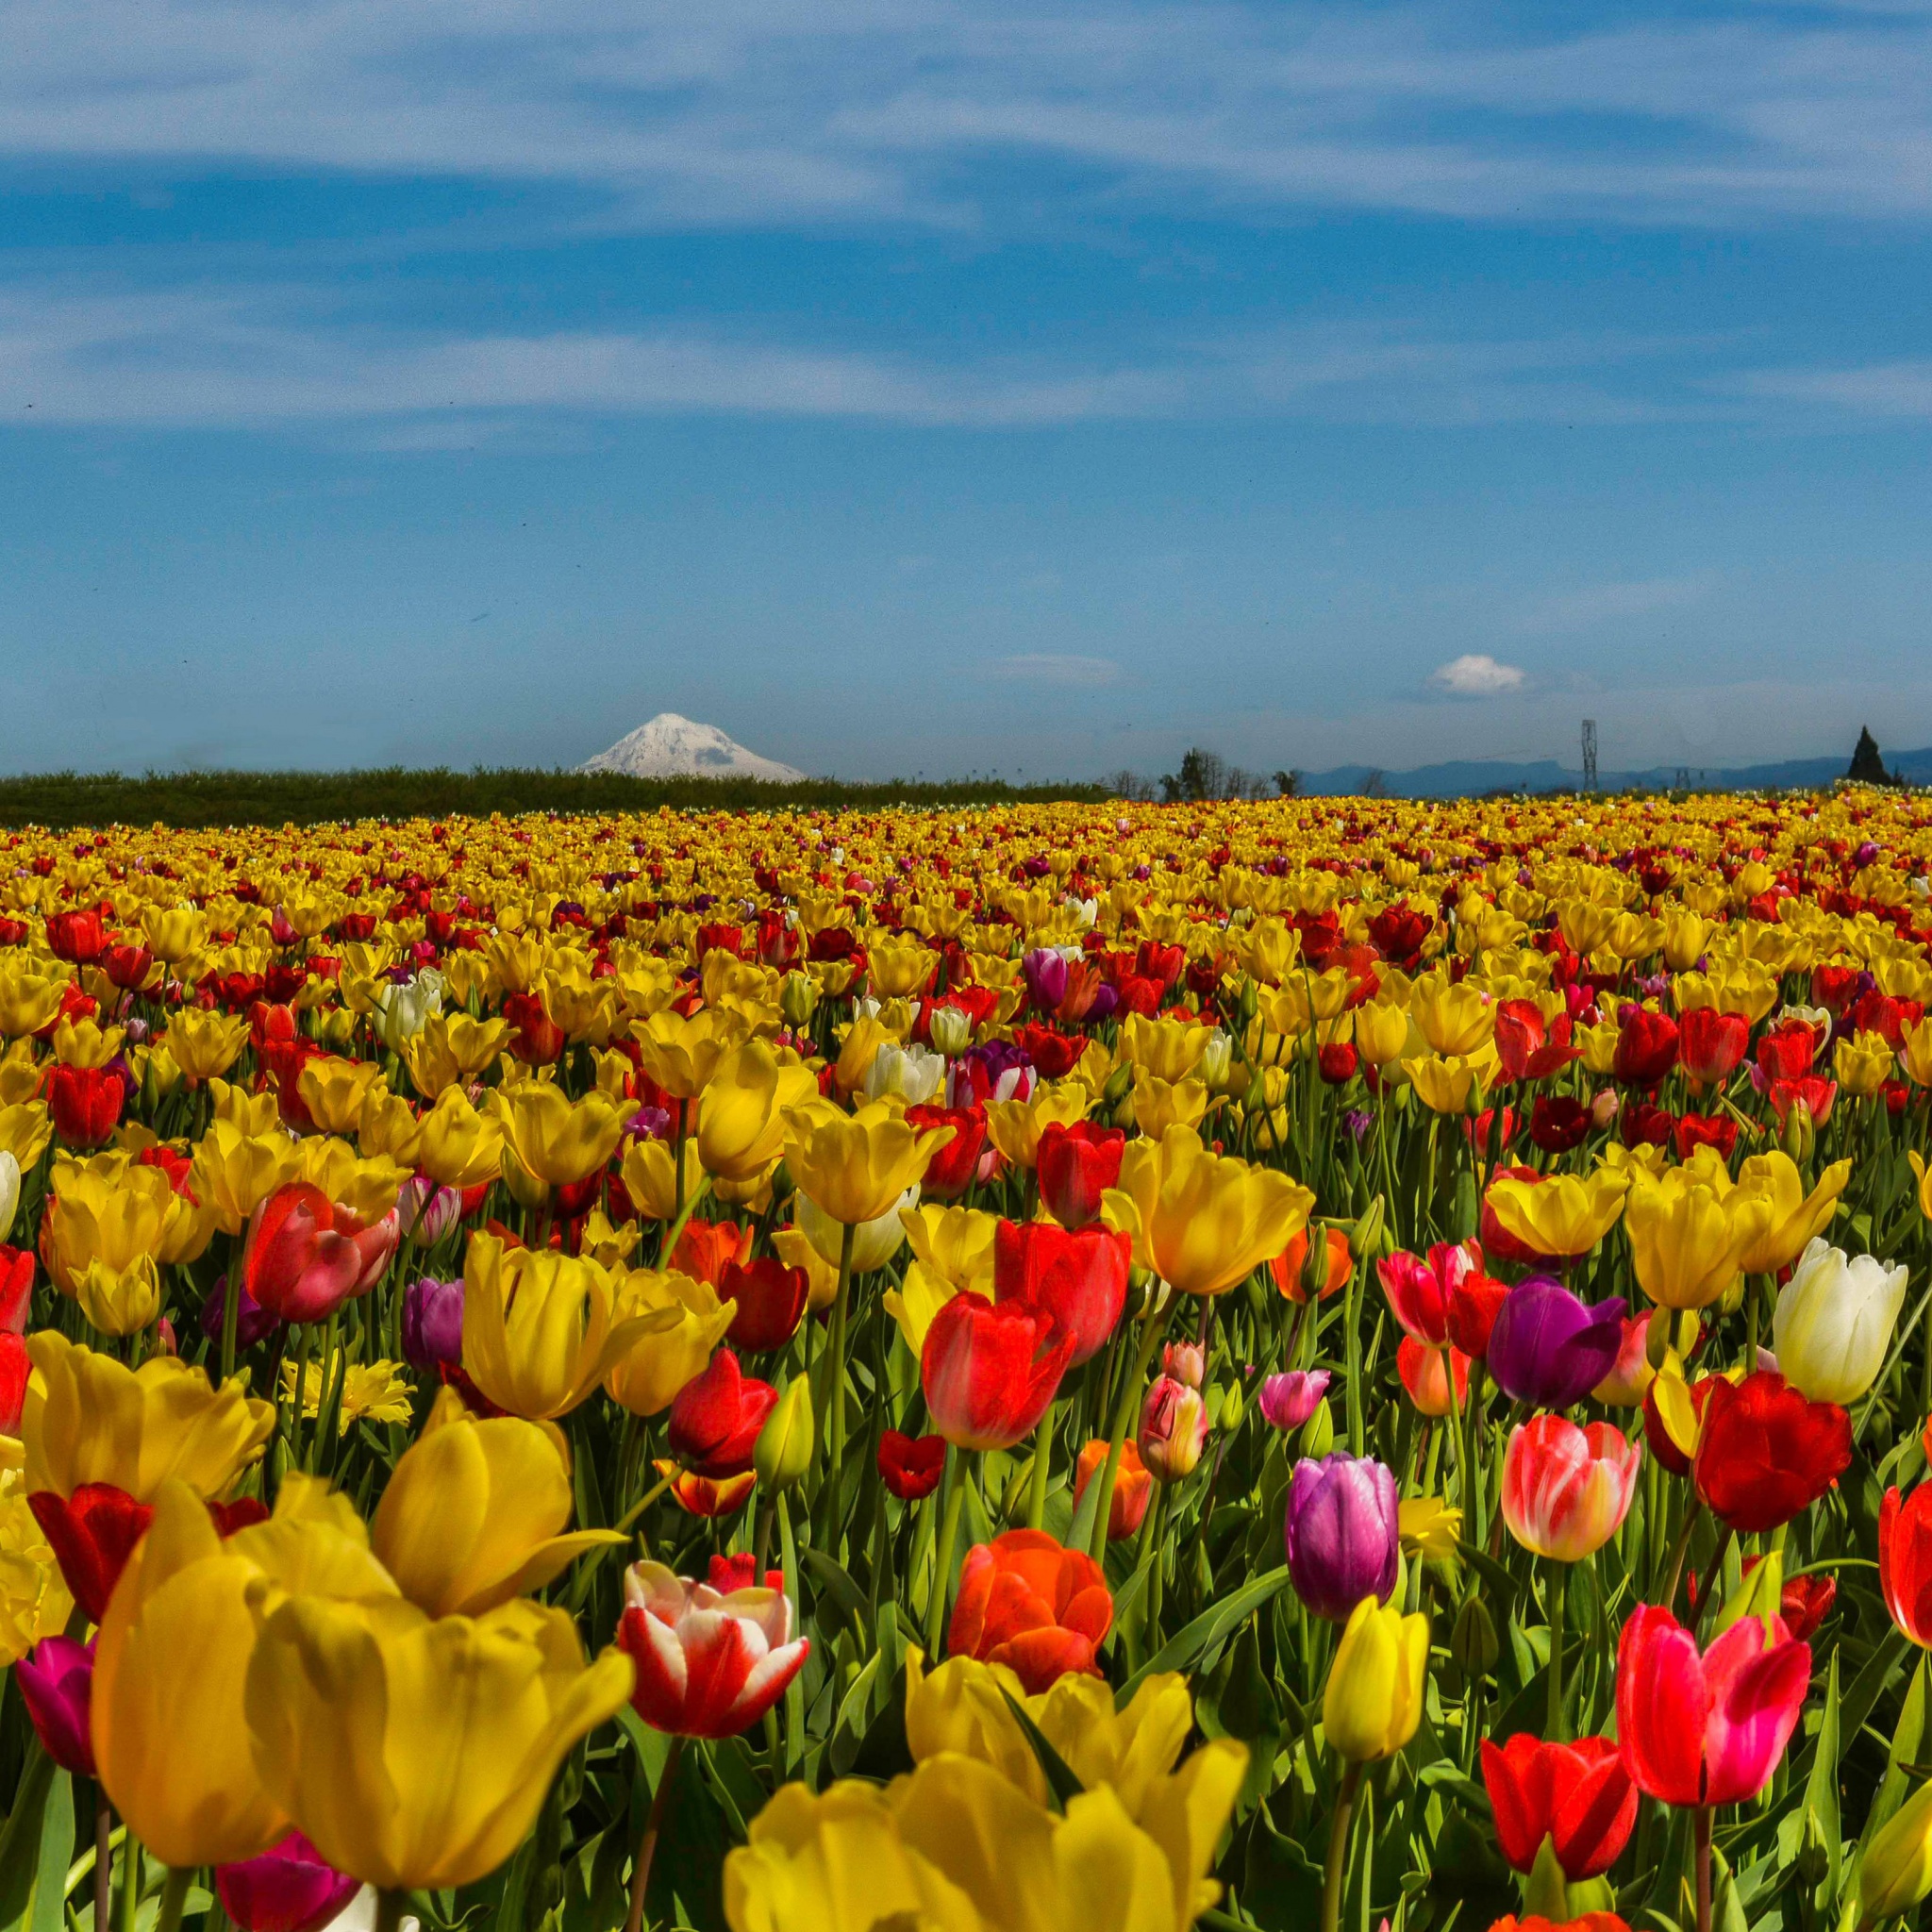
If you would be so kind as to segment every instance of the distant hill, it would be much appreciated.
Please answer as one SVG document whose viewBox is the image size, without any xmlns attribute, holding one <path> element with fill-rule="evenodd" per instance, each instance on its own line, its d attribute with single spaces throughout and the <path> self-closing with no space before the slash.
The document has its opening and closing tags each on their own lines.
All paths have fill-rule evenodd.
<svg viewBox="0 0 1932 1932">
<path fill-rule="evenodd" d="M 1404 771 L 1380 770 L 1380 782 L 1390 795 L 1421 798 L 1471 796 L 1495 791 L 1544 791 L 1579 786 L 1582 774 L 1550 758 L 1537 761 L 1471 760 L 1449 761 Z M 1846 774 L 1848 756 L 1793 759 L 1742 767 L 1690 767 L 1690 782 L 1696 789 L 1739 790 L 1802 788 L 1826 785 Z M 1300 774 L 1302 791 L 1310 795 L 1357 795 L 1376 767 L 1350 765 Z M 1645 769 L 1599 772 L 1599 786 L 1606 790 L 1669 788 L 1677 782 L 1680 767 L 1657 766 Z M 1932 783 L 1932 747 L 1887 755 L 1886 767 L 1912 783 Z"/>
</svg>

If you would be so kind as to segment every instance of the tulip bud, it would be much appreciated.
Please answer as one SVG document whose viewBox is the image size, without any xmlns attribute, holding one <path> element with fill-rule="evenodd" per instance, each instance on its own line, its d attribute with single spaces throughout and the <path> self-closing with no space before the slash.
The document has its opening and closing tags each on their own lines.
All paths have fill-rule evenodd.
<svg viewBox="0 0 1932 1932">
<path fill-rule="evenodd" d="M 1258 1008 L 1258 991 L 1251 976 L 1243 975 L 1235 999 L 1235 1014 L 1238 1024 L 1244 1032 L 1256 1018 Z"/>
<path fill-rule="evenodd" d="M 1165 1343 L 1163 1350 L 1163 1368 L 1166 1374 L 1194 1390 L 1201 1389 L 1205 1373 L 1205 1358 L 1202 1349 L 1192 1342 Z"/>
<path fill-rule="evenodd" d="M 1394 1755 L 1413 1737 L 1421 1718 L 1428 1652 L 1428 1620 L 1419 1613 L 1407 1617 L 1365 1595 L 1350 1616 L 1331 1664 L 1323 1702 L 1324 1727 L 1329 1748 L 1353 1763 L 1374 1762 Z"/>
<path fill-rule="evenodd" d="M 1200 1392 L 1169 1375 L 1162 1375 L 1150 1387 L 1142 1411 L 1138 1444 L 1143 1464 L 1164 1484 L 1183 1479 L 1196 1467 L 1209 1429 Z"/>
<path fill-rule="evenodd" d="M 1238 1428 L 1244 1415 L 1245 1403 L 1241 1384 L 1237 1382 L 1228 1385 L 1224 1391 L 1218 1424 L 1224 1429 L 1230 1432 Z"/>
<path fill-rule="evenodd" d="M 1697 1342 L 1701 1328 L 1700 1319 L 1696 1310 L 1674 1311 L 1660 1307 L 1650 1315 L 1646 1339 L 1646 1358 L 1654 1372 L 1661 1370 L 1668 1355 L 1674 1351 L 1682 1360 L 1688 1360 Z"/>
<path fill-rule="evenodd" d="M 818 1004 L 818 990 L 812 979 L 805 974 L 794 970 L 787 973 L 781 981 L 779 991 L 779 1005 L 781 1013 L 789 1025 L 795 1029 L 803 1028 L 809 1024 Z"/>
<path fill-rule="evenodd" d="M 1492 1618 L 1479 1596 L 1473 1594 L 1464 1604 L 1452 1629 L 1449 1649 L 1458 1666 L 1473 1676 L 1485 1674 L 1494 1667 L 1500 1654 L 1500 1643 Z"/>
<path fill-rule="evenodd" d="M 1228 1035 L 1217 1028 L 1210 1033 L 1194 1071 L 1212 1093 L 1224 1092 L 1227 1087 L 1232 1066 L 1232 1041 Z"/>
<path fill-rule="evenodd" d="M 949 1059 L 958 1058 L 966 1052 L 971 1043 L 972 1023 L 970 1016 L 960 1008 L 940 1007 L 932 1009 L 929 1016 L 928 1032 L 932 1046 Z"/>
<path fill-rule="evenodd" d="M 1133 1082 L 1133 1065 L 1124 1060 L 1111 1074 L 1103 1089 L 1102 1097 L 1103 1105 L 1115 1108 L 1130 1098 Z"/>
<path fill-rule="evenodd" d="M 1302 1429 L 1298 1451 L 1300 1457 L 1319 1460 L 1328 1455 L 1333 1445 L 1335 1434 L 1333 1416 L 1325 1398 L 1319 1402 Z"/>
<path fill-rule="evenodd" d="M 1798 1100 L 1791 1105 L 1785 1120 L 1781 1140 L 1784 1152 L 1802 1168 L 1810 1162 L 1815 1149 L 1815 1128 L 1811 1111 L 1803 1100 Z"/>
<path fill-rule="evenodd" d="M 810 1466 L 816 1432 L 808 1377 L 799 1374 L 790 1382 L 761 1429 L 753 1451 L 753 1466 L 761 1488 L 780 1492 L 800 1481 Z"/>
<path fill-rule="evenodd" d="M 1932 1890 L 1932 1782 L 1923 1786 L 1874 1835 L 1859 1869 L 1858 1887 L 1862 1921 L 1872 1924 L 1911 1912 Z"/>
<path fill-rule="evenodd" d="M 1620 1096 L 1614 1088 L 1606 1088 L 1596 1094 L 1591 1104 L 1590 1114 L 1592 1128 L 1597 1131 L 1607 1129 L 1616 1120 L 1620 1108 Z"/>
<path fill-rule="evenodd" d="M 1354 1257 L 1364 1261 L 1374 1258 L 1386 1251 L 1394 1252 L 1386 1240 L 1386 1212 L 1383 1195 L 1377 1194 L 1348 1233 L 1349 1244 Z"/>
</svg>

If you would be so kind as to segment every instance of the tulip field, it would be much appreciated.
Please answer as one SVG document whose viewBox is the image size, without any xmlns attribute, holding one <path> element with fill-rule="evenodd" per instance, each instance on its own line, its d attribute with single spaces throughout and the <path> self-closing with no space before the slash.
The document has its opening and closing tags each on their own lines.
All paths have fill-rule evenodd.
<svg viewBox="0 0 1932 1932">
<path fill-rule="evenodd" d="M 1932 1886 L 1932 802 L 1902 791 L 1812 795 L 1574 798 L 601 813 L 0 836 L 0 1932 L 1866 1932 L 1915 1920 Z"/>
</svg>

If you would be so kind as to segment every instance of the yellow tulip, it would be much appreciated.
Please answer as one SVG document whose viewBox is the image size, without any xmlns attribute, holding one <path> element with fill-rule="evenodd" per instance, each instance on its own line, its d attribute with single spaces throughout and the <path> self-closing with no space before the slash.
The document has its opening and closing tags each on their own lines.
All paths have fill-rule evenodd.
<svg viewBox="0 0 1932 1932">
<path fill-rule="evenodd" d="M 1869 1032 L 1858 1032 L 1855 1037 L 1840 1039 L 1835 1047 L 1833 1064 L 1835 1075 L 1841 1090 L 1854 1098 L 1872 1098 L 1877 1094 L 1893 1073 L 1897 1058 L 1884 1037 Z"/>
<path fill-rule="evenodd" d="M 518 1081 L 491 1091 L 487 1104 L 503 1131 L 503 1174 L 514 1195 L 526 1207 L 541 1207 L 554 1187 L 573 1185 L 591 1175 L 609 1159 L 622 1137 L 625 1114 L 604 1095 L 594 1091 L 575 1102 L 552 1083 L 531 1079 Z"/>
<path fill-rule="evenodd" d="M 255 1093 L 244 1087 L 216 1077 L 209 1081 L 213 1121 L 226 1123 L 244 1137 L 287 1136 L 281 1124 L 277 1096 L 272 1090 Z"/>
<path fill-rule="evenodd" d="M 348 1136 L 357 1131 L 365 1101 L 381 1083 L 380 1070 L 374 1062 L 348 1059 L 327 1055 L 315 1055 L 304 1062 L 296 1080 L 296 1091 L 316 1127 L 323 1133 Z"/>
<path fill-rule="evenodd" d="M 502 1126 L 497 1119 L 478 1112 L 460 1087 L 445 1088 L 422 1120 L 416 1167 L 440 1185 L 463 1190 L 495 1179 L 502 1170 L 504 1146 Z"/>
<path fill-rule="evenodd" d="M 954 1138 L 951 1127 L 919 1129 L 908 1124 L 899 1113 L 882 1103 L 867 1103 L 849 1117 L 824 1102 L 791 1108 L 787 1114 L 786 1159 L 798 1191 L 830 1219 L 847 1226 L 874 1221 L 891 1210 L 908 1190 L 922 1179 L 934 1155 Z"/>
<path fill-rule="evenodd" d="M 0 1106 L 0 1152 L 11 1154 L 24 1174 L 37 1164 L 52 1139 L 53 1130 L 49 1110 L 44 1102 L 33 1101 Z"/>
<path fill-rule="evenodd" d="M 613 1649 L 587 1665 L 569 1613 L 519 1599 L 479 1616 L 436 1619 L 401 1599 L 337 1601 L 291 1594 L 266 1617 L 248 1669 L 245 1707 L 262 1787 L 336 1867 L 379 1888 L 444 1888 L 465 1885 L 494 1872 L 528 1835 L 562 1759 L 577 1740 L 610 1717 L 629 1696 L 634 1674 L 629 1659 Z"/>
<path fill-rule="evenodd" d="M 432 1616 L 475 1615 L 549 1583 L 585 1550 L 625 1541 L 619 1531 L 594 1529 L 563 1534 L 573 1509 L 572 1485 L 558 1448 L 544 1429 L 515 1417 L 475 1420 L 453 1389 L 444 1388 L 417 1440 L 396 1463 L 371 1524 L 373 1549 L 407 1598 Z"/>
<path fill-rule="evenodd" d="M 1109 1223 L 1132 1233 L 1135 1259 L 1182 1292 L 1211 1295 L 1234 1287 L 1257 1267 L 1279 1255 L 1305 1226 L 1315 1201 L 1311 1192 L 1283 1173 L 1209 1152 L 1194 1128 L 1174 1124 L 1156 1142 L 1135 1140 L 1124 1151 L 1119 1186 L 1104 1196 Z"/>
<path fill-rule="evenodd" d="M 921 995 L 931 981 L 941 958 L 937 952 L 917 943 L 874 939 L 868 948 L 868 983 L 873 993 L 880 999 Z"/>
<path fill-rule="evenodd" d="M 367 1159 L 383 1158 L 401 1168 L 417 1168 L 422 1145 L 422 1124 L 408 1099 L 381 1088 L 369 1093 L 356 1126 L 357 1150 Z"/>
<path fill-rule="evenodd" d="M 1379 1068 L 1395 1060 L 1407 1052 L 1410 1037 L 1410 1018 L 1405 1008 L 1386 1000 L 1374 1000 L 1356 1009 L 1354 1039 L 1361 1058 Z"/>
<path fill-rule="evenodd" d="M 1861 1924 L 1875 1925 L 1910 1913 L 1932 1890 L 1932 1783 L 1923 1784 L 1874 1834 L 1857 1871 Z"/>
<path fill-rule="evenodd" d="M 990 1293 L 993 1263 L 993 1246 L 999 1217 L 990 1212 L 955 1206 L 925 1204 L 902 1211 L 900 1217 L 916 1258 L 956 1287 L 976 1287 Z"/>
<path fill-rule="evenodd" d="M 12 1041 L 38 1033 L 58 1013 L 67 984 L 65 977 L 41 973 L 25 964 L 11 962 L 0 969 L 0 1035 Z"/>
<path fill-rule="evenodd" d="M 421 1030 L 404 1042 L 400 1057 L 419 1094 L 428 1101 L 436 1098 L 449 1087 L 474 1080 L 493 1062 L 508 1035 L 508 1024 L 498 1018 L 480 1020 L 459 1013 L 428 1015 Z"/>
<path fill-rule="evenodd" d="M 646 1417 L 662 1412 L 684 1386 L 705 1370 L 716 1346 L 724 1338 L 737 1313 L 735 1301 L 722 1301 L 708 1283 L 677 1273 L 638 1270 L 622 1277 L 615 1309 L 620 1320 L 646 1318 L 648 1323 L 607 1372 L 603 1384 L 608 1396 L 632 1414 Z"/>
<path fill-rule="evenodd" d="M 682 1190 L 678 1185 L 674 1146 L 670 1141 L 635 1140 L 625 1151 L 619 1175 L 638 1214 L 646 1221 L 669 1222 L 675 1219 L 684 1202 L 696 1196 L 705 1180 L 695 1139 L 686 1141 L 683 1152 Z"/>
<path fill-rule="evenodd" d="M 107 1066 L 120 1051 L 126 1031 L 120 1027 L 102 1028 L 92 1019 L 62 1019 L 56 1028 L 51 1041 L 56 1060 L 64 1065 L 84 1069 L 97 1069 Z"/>
<path fill-rule="evenodd" d="M 1399 1064 L 1419 1097 L 1431 1111 L 1441 1114 L 1463 1115 L 1474 1112 L 1482 1100 L 1485 1075 L 1493 1069 L 1493 1059 L 1475 1060 L 1426 1057 L 1404 1058 Z"/>
<path fill-rule="evenodd" d="M 1505 1233 L 1543 1257 L 1569 1260 L 1589 1253 L 1622 1215 L 1630 1182 L 1628 1170 L 1602 1165 L 1588 1174 L 1553 1174 L 1536 1182 L 1501 1178 L 1491 1184 L 1486 1196 L 1487 1206 Z"/>
<path fill-rule="evenodd" d="M 1040 1136 L 1048 1124 L 1073 1125 L 1086 1119 L 1093 1104 L 1093 1092 L 1080 1080 L 1069 1078 L 1051 1086 L 1038 1085 L 1029 1098 L 988 1102 L 986 1111 L 989 1137 L 996 1150 L 1013 1166 L 1030 1170 L 1036 1167 Z"/>
<path fill-rule="evenodd" d="M 639 1046 L 643 1071 L 669 1095 L 688 1101 L 697 1098 L 709 1082 L 724 1055 L 744 1038 L 745 1028 L 739 1019 L 707 1006 L 687 1019 L 667 1008 L 631 1024 L 632 1035 Z"/>
<path fill-rule="evenodd" d="M 133 1372 L 109 1356 L 69 1341 L 55 1329 L 42 1329 L 27 1340 L 36 1373 L 27 1390 L 21 1424 L 27 1491 L 52 1491 L 66 1498 L 90 1482 L 110 1484 L 145 1502 L 167 1478 L 179 1479 L 204 1498 L 221 1497 L 238 1474 L 258 1455 L 274 1427 L 274 1406 L 247 1395 L 245 1376 L 233 1377 L 217 1391 L 203 1371 L 169 1356 L 152 1356 Z"/>
<path fill-rule="evenodd" d="M 898 1253 L 907 1237 L 903 1216 L 917 1205 L 919 1190 L 915 1183 L 894 1201 L 886 1212 L 867 1222 L 845 1224 L 835 1220 L 802 1191 L 792 1198 L 797 1227 L 836 1275 L 843 1255 L 848 1229 L 851 1237 L 851 1269 L 858 1275 L 881 1269 Z"/>
<path fill-rule="evenodd" d="M 165 1173 L 158 1167 L 126 1166 L 125 1159 L 109 1154 L 83 1163 L 64 1156 L 57 1162 L 42 1226 L 42 1249 L 54 1287 L 78 1304 L 88 1322 L 104 1335 L 124 1336 L 150 1326 L 160 1312 L 159 1256 L 167 1227 L 178 1208 L 192 1216 L 192 1209 L 177 1199 Z"/>
<path fill-rule="evenodd" d="M 1201 1023 L 1172 1017 L 1155 1018 L 1131 1012 L 1122 1024 L 1116 1050 L 1117 1057 L 1172 1084 L 1186 1079 L 1195 1072 L 1215 1029 Z"/>
<path fill-rule="evenodd" d="M 0 1469 L 0 1668 L 19 1661 L 42 1638 L 62 1633 L 74 1607 L 57 1559 L 32 1510 L 22 1471 L 16 1468 Z"/>
<path fill-rule="evenodd" d="M 1136 1125 L 1142 1136 L 1157 1140 L 1172 1124 L 1197 1127 L 1207 1113 L 1209 1097 L 1208 1087 L 1201 1079 L 1192 1077 L 1172 1084 L 1140 1067 L 1136 1067 L 1132 1097 Z"/>
<path fill-rule="evenodd" d="M 295 1143 L 279 1130 L 251 1134 L 228 1120 L 216 1117 L 196 1146 L 190 1184 L 199 1198 L 212 1209 L 218 1228 L 231 1235 L 240 1234 L 247 1225 L 256 1207 L 294 1175 L 298 1157 Z"/>
<path fill-rule="evenodd" d="M 1801 1173 L 1790 1157 L 1779 1149 L 1747 1158 L 1740 1166 L 1737 1191 L 1758 1195 L 1770 1202 L 1774 1212 L 1767 1229 L 1747 1248 L 1740 1264 L 1745 1273 L 1774 1274 L 1795 1262 L 1810 1241 L 1829 1225 L 1853 1170 L 1850 1158 L 1838 1160 L 1824 1170 L 1808 1196 L 1806 1192 Z"/>
<path fill-rule="evenodd" d="M 310 1136 L 297 1144 L 292 1177 L 317 1187 L 333 1204 L 345 1208 L 366 1225 L 381 1221 L 394 1208 L 401 1184 L 408 1177 L 406 1172 L 385 1158 L 362 1158 L 347 1141 L 331 1136 Z"/>
<path fill-rule="evenodd" d="M 1366 1595 L 1352 1612 L 1336 1651 L 1324 1692 L 1323 1720 L 1327 1743 L 1341 1756 L 1354 1763 L 1376 1761 L 1399 1752 L 1414 1736 L 1422 1714 L 1429 1643 L 1429 1623 L 1422 1613 L 1406 1616 Z"/>
<path fill-rule="evenodd" d="M 882 1297 L 883 1306 L 899 1329 L 904 1341 L 916 1359 L 922 1354 L 927 1330 L 941 1307 L 958 1292 L 976 1292 L 991 1300 L 991 1282 L 990 1274 L 983 1282 L 958 1283 L 917 1258 L 908 1264 L 899 1286 L 887 1288 Z"/>
<path fill-rule="evenodd" d="M 702 1166 L 714 1176 L 731 1183 L 748 1182 L 769 1171 L 785 1151 L 785 1111 L 817 1096 L 816 1078 L 802 1062 L 782 1063 L 774 1050 L 763 1041 L 754 1040 L 731 1050 L 719 1060 L 696 1105 L 694 1138 Z"/>
<path fill-rule="evenodd" d="M 1900 1056 L 1908 1077 L 1918 1086 L 1932 1086 L 1932 1016 L 1920 1020 L 1904 1037 L 1903 1050 Z"/>
<path fill-rule="evenodd" d="M 1445 1059 L 1467 1059 L 1491 1041 L 1494 1034 L 1494 1005 L 1480 987 L 1467 980 L 1454 983 L 1433 974 L 1416 982 L 1411 993 L 1409 1009 L 1422 1035 L 1434 1055 Z"/>
<path fill-rule="evenodd" d="M 208 927 L 205 914 L 192 907 L 163 908 L 150 905 L 142 910 L 142 924 L 148 949 L 155 958 L 172 966 L 201 953 L 207 945 Z"/>
<path fill-rule="evenodd" d="M 774 1251 L 786 1267 L 802 1269 L 808 1275 L 808 1307 L 812 1312 L 830 1307 L 836 1300 L 839 1266 L 836 1255 L 829 1259 L 819 1252 L 807 1230 L 796 1224 L 775 1229 L 771 1240 Z"/>
<path fill-rule="evenodd" d="M 1695 1162 L 1666 1170 L 1656 1179 L 1641 1174 L 1633 1180 L 1624 1218 L 1639 1285 L 1653 1304 L 1674 1309 L 1697 1309 L 1716 1302 L 1740 1275 L 1746 1254 L 1770 1229 L 1774 1211 L 1769 1201 L 1747 1190 L 1732 1188 L 1719 1162 Z"/>
<path fill-rule="evenodd" d="M 489 1399 L 509 1414 L 531 1420 L 555 1419 L 579 1405 L 639 1338 L 674 1318 L 615 1316 L 615 1287 L 609 1272 L 592 1260 L 554 1250 L 508 1249 L 495 1236 L 473 1235 L 466 1258 L 462 1339 L 463 1367 Z"/>
</svg>

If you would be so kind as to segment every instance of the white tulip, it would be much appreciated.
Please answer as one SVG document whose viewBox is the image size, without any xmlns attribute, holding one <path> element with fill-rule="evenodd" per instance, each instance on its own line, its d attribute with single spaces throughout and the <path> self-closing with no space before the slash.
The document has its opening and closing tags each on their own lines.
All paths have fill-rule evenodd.
<svg viewBox="0 0 1932 1932">
<path fill-rule="evenodd" d="M 11 1152 L 0 1150 L 0 1241 L 4 1241 L 10 1229 L 17 1210 L 21 1188 L 21 1173 L 16 1157 Z"/>
<path fill-rule="evenodd" d="M 907 1236 L 900 1210 L 917 1206 L 920 1191 L 916 1183 L 880 1218 L 855 1225 L 852 1266 L 855 1274 L 880 1269 L 896 1254 Z M 835 1267 L 840 1263 L 844 1228 L 801 1191 L 794 1197 L 794 1220 L 819 1255 Z"/>
<path fill-rule="evenodd" d="M 880 1044 L 863 1083 L 868 1099 L 876 1100 L 894 1093 L 911 1107 L 929 1104 L 939 1092 L 947 1074 L 945 1056 L 919 1046 L 902 1046 L 891 1041 Z"/>
<path fill-rule="evenodd" d="M 1882 1369 L 1907 1290 L 1907 1269 L 1902 1264 L 1888 1265 L 1870 1254 L 1853 1258 L 1816 1237 L 1807 1246 L 1790 1279 L 1779 1294 L 1774 1317 L 1774 1347 L 1782 1375 L 1809 1399 L 1847 1405 L 1868 1391 Z"/>
</svg>

